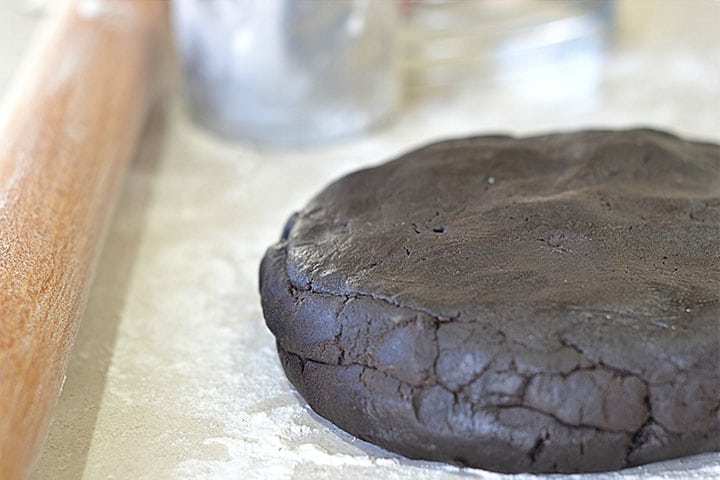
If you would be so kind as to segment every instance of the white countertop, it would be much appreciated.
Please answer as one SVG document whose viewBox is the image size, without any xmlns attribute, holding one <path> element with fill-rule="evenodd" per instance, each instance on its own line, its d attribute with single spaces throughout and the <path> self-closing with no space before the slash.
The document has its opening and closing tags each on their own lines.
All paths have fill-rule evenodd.
<svg viewBox="0 0 720 480">
<path fill-rule="evenodd" d="M 266 151 L 248 146 L 223 144 L 189 126 L 175 100 L 156 110 L 126 183 L 104 251 L 49 435 L 33 474 L 33 479 L 162 479 L 166 478 L 321 479 L 387 478 L 392 479 L 507 478 L 499 474 L 404 459 L 346 435 L 311 413 L 286 381 L 275 352 L 274 341 L 263 322 L 257 290 L 258 265 L 265 248 L 278 239 L 284 220 L 330 180 L 361 166 L 377 164 L 408 149 L 442 137 L 504 132 L 522 134 L 589 127 L 653 126 L 700 139 L 720 141 L 720 2 L 704 1 L 637 1 L 619 4 L 616 37 L 591 97 L 537 104 L 497 88 L 474 88 L 414 97 L 391 126 L 350 141 L 316 149 Z M 0 4 L 0 92 L 4 91 L 39 18 L 18 11 L 19 0 Z M 720 456 L 714 453 L 606 474 L 570 478 L 720 478 Z"/>
</svg>

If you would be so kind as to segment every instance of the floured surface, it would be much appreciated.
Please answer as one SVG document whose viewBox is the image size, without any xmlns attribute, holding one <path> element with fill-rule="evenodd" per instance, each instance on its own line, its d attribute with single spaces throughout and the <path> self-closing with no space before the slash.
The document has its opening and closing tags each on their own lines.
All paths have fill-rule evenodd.
<svg viewBox="0 0 720 480">
<path fill-rule="evenodd" d="M 358 155 L 337 160 L 335 151 L 297 155 L 279 154 L 267 165 L 258 154 L 222 149 L 198 137 L 183 124 L 177 124 L 169 130 L 159 164 L 152 160 L 157 151 L 149 141 L 132 173 L 99 269 L 97 284 L 86 313 L 59 408 L 34 478 L 189 478 L 331 478 L 448 479 L 466 475 L 476 478 L 503 478 L 500 474 L 407 460 L 351 438 L 310 412 L 290 387 L 282 371 L 272 336 L 263 324 L 257 292 L 257 266 L 266 246 L 278 237 L 279 227 L 290 212 L 331 179 L 333 169 L 346 173 L 365 163 L 373 152 L 364 144 L 358 145 Z M 627 470 L 613 475 L 617 478 L 645 478 L 648 472 L 671 478 L 720 476 L 720 461 L 712 454 Z M 303 171 L 308 184 L 300 191 L 290 189 L 291 179 L 275 191 L 279 170 Z M 219 193 L 210 196 L 206 183 L 212 179 Z M 266 194 L 284 190 L 286 197 Z M 393 156 L 406 148 L 393 148 Z"/>
<path fill-rule="evenodd" d="M 354 169 L 378 163 L 427 142 L 450 136 L 495 132 L 521 134 L 587 127 L 655 126 L 695 138 L 718 140 L 720 92 L 716 89 L 720 66 L 716 29 L 720 6 L 708 4 L 695 10 L 684 4 L 664 13 L 638 2 L 637 10 L 620 19 L 629 28 L 618 41 L 619 53 L 610 61 L 597 98 L 558 106 L 529 106 L 514 100 L 514 94 L 480 90 L 412 103 L 402 118 L 387 130 L 352 142 L 304 152 L 260 152 L 249 148 L 220 146 L 192 131 L 172 108 L 163 125 L 156 123 L 131 173 L 103 256 L 55 419 L 34 475 L 35 479 L 162 478 L 328 478 L 451 479 L 460 477 L 498 479 L 501 475 L 403 459 L 353 440 L 310 413 L 289 386 L 278 361 L 272 337 L 263 324 L 257 292 L 257 267 L 265 248 L 276 240 L 286 217 L 327 183 Z M 704 478 L 720 476 L 720 460 L 712 454 L 615 473 L 610 478 Z M 666 33 L 661 40 L 653 41 L 658 30 Z M 10 42 L 0 42 L 0 48 L 10 48 Z"/>
</svg>

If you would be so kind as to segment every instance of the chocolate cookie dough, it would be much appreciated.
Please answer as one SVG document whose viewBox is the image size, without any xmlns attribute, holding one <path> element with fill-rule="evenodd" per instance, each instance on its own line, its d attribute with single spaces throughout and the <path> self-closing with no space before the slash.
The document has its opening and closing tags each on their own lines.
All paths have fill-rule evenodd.
<svg viewBox="0 0 720 480">
<path fill-rule="evenodd" d="M 584 472 L 609 470 L 720 449 L 720 158 L 718 145 L 687 141 L 657 130 L 591 131 L 522 138 L 496 136 L 447 141 L 424 147 L 378 167 L 355 172 L 330 185 L 288 221 L 280 241 L 267 251 L 260 270 L 263 311 L 289 379 L 316 412 L 354 435 L 411 458 L 435 460 L 505 472 Z"/>
</svg>

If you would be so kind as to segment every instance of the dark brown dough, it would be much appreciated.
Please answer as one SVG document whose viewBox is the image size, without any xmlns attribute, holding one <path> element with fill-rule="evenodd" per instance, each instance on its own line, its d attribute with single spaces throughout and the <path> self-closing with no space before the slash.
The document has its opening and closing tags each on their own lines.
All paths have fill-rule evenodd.
<svg viewBox="0 0 720 480">
<path fill-rule="evenodd" d="M 578 132 L 525 138 L 481 137 L 436 143 L 381 166 L 352 173 L 327 187 L 288 222 L 281 240 L 267 251 L 260 270 L 263 309 L 289 379 L 316 412 L 352 434 L 409 457 L 443 461 L 504 472 L 584 472 L 609 470 L 720 449 L 720 158 L 718 145 L 686 141 L 661 131 Z"/>
</svg>

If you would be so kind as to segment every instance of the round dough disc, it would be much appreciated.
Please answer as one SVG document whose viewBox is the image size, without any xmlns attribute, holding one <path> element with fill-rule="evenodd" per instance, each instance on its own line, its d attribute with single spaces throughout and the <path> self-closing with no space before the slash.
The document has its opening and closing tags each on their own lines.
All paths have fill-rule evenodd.
<svg viewBox="0 0 720 480">
<path fill-rule="evenodd" d="M 659 460 L 720 449 L 719 335 L 720 331 L 720 161 L 718 145 L 687 141 L 656 130 L 578 132 L 523 138 L 488 136 L 442 142 L 419 149 L 378 167 L 352 173 L 327 187 L 289 221 L 280 241 L 268 250 L 261 266 L 261 291 L 265 320 L 276 337 L 279 353 L 289 379 L 316 412 L 352 434 L 410 458 L 436 460 L 504 472 L 580 472 L 612 470 Z"/>
</svg>

